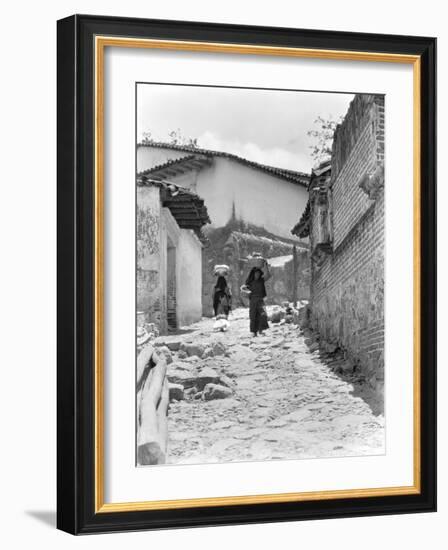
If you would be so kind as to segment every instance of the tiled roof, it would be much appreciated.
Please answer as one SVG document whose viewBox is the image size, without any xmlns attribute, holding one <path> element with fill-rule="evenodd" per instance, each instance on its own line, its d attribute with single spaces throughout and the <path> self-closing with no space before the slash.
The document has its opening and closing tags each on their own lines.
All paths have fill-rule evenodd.
<svg viewBox="0 0 448 550">
<path fill-rule="evenodd" d="M 296 184 L 306 187 L 308 186 L 310 176 L 308 174 L 287 169 L 261 164 L 230 153 L 205 149 L 182 145 L 177 145 L 161 142 L 151 142 L 149 143 L 140 143 L 137 147 L 143 147 L 164 148 L 189 153 L 194 156 L 201 155 L 207 157 L 221 157 L 230 159 L 245 165 L 265 172 Z M 174 164 L 173 159 L 164 164 L 145 171 L 147 174 L 152 173 L 156 170 L 159 171 L 163 168 Z M 175 159 L 180 161 L 183 159 Z"/>
<path fill-rule="evenodd" d="M 310 224 L 309 225 L 310 219 L 310 203 L 308 199 L 307 204 L 298 223 L 292 228 L 291 233 L 301 238 L 305 238 L 309 236 Z"/>
<path fill-rule="evenodd" d="M 319 176 L 329 171 L 331 171 L 331 160 L 329 160 L 322 163 L 316 168 L 312 170 L 312 173 L 311 178 L 313 175 L 318 176 Z"/>
<path fill-rule="evenodd" d="M 144 174 L 137 175 L 137 186 L 155 186 L 161 188 L 161 199 L 163 206 L 168 207 L 180 228 L 193 229 L 201 240 L 205 240 L 201 230 L 204 225 L 211 222 L 203 199 L 188 189 L 172 183 L 158 181 L 157 179 L 153 179 Z"/>
<path fill-rule="evenodd" d="M 180 158 L 172 159 L 139 173 L 140 176 L 145 175 L 158 179 L 166 179 L 186 172 L 192 170 L 199 170 L 206 165 L 211 165 L 212 159 L 208 156 L 196 154 L 190 154 L 192 155 L 187 155 Z"/>
</svg>

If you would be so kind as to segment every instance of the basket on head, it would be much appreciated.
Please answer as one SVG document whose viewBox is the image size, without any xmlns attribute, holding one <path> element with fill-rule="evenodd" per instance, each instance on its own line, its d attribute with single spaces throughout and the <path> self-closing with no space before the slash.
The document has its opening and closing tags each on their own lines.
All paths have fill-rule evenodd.
<svg viewBox="0 0 448 550">
<path fill-rule="evenodd" d="M 257 252 L 253 252 L 252 255 L 251 255 L 247 257 L 248 265 L 249 269 L 256 268 L 262 269 L 264 266 L 265 261 L 261 254 Z"/>
<path fill-rule="evenodd" d="M 214 268 L 214 275 L 217 276 L 227 276 L 229 272 L 229 266 L 225 264 L 221 264 L 219 265 L 215 265 Z"/>
</svg>

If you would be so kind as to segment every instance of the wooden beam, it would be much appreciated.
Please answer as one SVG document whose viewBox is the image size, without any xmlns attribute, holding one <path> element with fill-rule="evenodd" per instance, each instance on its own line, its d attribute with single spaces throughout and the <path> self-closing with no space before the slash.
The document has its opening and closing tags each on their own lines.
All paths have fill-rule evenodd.
<svg viewBox="0 0 448 550">
<path fill-rule="evenodd" d="M 179 226 L 183 229 L 191 229 L 198 230 L 205 224 L 201 221 L 197 222 L 197 223 L 189 221 L 185 221 L 185 222 L 180 221 L 179 224 Z"/>
<path fill-rule="evenodd" d="M 171 196 L 166 198 L 164 202 L 167 203 L 164 205 L 174 206 L 172 207 L 179 206 L 185 206 L 191 208 L 194 204 L 195 203 L 190 200 L 192 199 L 186 200 L 184 196 L 184 198 L 178 199 L 178 197 L 171 197 Z"/>
<path fill-rule="evenodd" d="M 171 211 L 172 214 L 176 220 L 193 220 L 200 219 L 200 216 L 195 212 L 185 212 L 179 213 L 181 212 L 175 212 Z"/>
<path fill-rule="evenodd" d="M 194 203 L 195 199 L 194 196 L 189 193 L 182 192 L 182 190 L 179 190 L 178 194 L 174 195 L 170 195 L 168 199 L 171 203 L 175 204 L 176 203 L 185 203 L 189 204 Z"/>
<path fill-rule="evenodd" d="M 172 208 L 176 209 L 177 210 L 188 210 L 195 209 L 195 204 L 190 201 L 188 201 L 176 202 L 169 199 L 168 198 L 165 202 Z"/>
<path fill-rule="evenodd" d="M 179 224 L 180 223 L 203 223 L 203 221 L 201 217 L 197 215 L 177 215 L 179 216 L 175 217 Z"/>
</svg>

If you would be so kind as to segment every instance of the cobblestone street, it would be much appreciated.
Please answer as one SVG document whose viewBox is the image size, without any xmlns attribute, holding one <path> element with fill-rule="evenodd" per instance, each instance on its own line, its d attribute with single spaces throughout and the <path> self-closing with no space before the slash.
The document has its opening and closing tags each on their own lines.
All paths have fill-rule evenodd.
<svg viewBox="0 0 448 550">
<path fill-rule="evenodd" d="M 335 374 L 327 355 L 294 324 L 273 325 L 263 336 L 252 338 L 248 329 L 248 310 L 241 308 L 232 312 L 229 331 L 222 333 L 213 333 L 213 319 L 204 319 L 185 330 L 182 334 L 160 337 L 157 343 L 169 356 L 168 377 L 172 385 L 172 390 L 180 389 L 179 400 L 172 394 L 168 417 L 169 428 L 168 463 L 207 463 L 232 461 L 373 455 L 384 454 L 384 418 L 363 394 L 362 380 L 352 375 Z M 227 392 L 222 394 L 213 394 L 216 388 L 221 388 Z"/>
</svg>

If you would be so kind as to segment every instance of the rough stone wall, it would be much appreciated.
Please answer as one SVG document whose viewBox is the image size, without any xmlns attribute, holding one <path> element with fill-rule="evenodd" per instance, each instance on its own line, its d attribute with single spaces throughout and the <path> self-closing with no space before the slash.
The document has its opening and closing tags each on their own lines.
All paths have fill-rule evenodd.
<svg viewBox="0 0 448 550">
<path fill-rule="evenodd" d="M 266 259 L 279 258 L 278 265 L 271 268 L 272 277 L 266 284 L 267 295 L 266 304 L 279 304 L 283 301 L 291 301 L 293 296 L 293 265 L 292 256 L 294 241 L 283 239 L 267 234 L 265 230 L 251 226 L 233 220 L 223 228 L 207 230 L 207 235 L 209 243 L 203 250 L 203 315 L 208 316 L 213 315 L 212 300 L 213 287 L 216 281 L 213 272 L 214 265 L 224 263 L 230 266 L 230 271 L 228 280 L 232 290 L 234 307 L 249 305 L 247 297 L 240 293 L 240 288 L 244 283 L 249 272 L 246 258 L 253 252 L 260 252 Z M 310 268 L 308 250 L 303 244 L 297 242 L 298 269 L 297 274 L 297 299 L 309 299 Z"/>
<path fill-rule="evenodd" d="M 202 311 L 201 293 L 202 289 L 202 244 L 192 230 L 180 228 L 169 209 L 161 206 L 159 188 L 149 187 L 137 187 L 136 241 L 137 269 L 136 281 L 137 289 L 137 316 L 140 324 L 154 323 L 160 334 L 166 334 L 168 330 L 193 323 L 201 319 Z"/>
<path fill-rule="evenodd" d="M 154 323 L 159 327 L 166 314 L 161 289 L 161 224 L 162 226 L 159 188 L 153 187 L 137 187 L 136 238 L 137 272 L 136 282 L 137 286 L 137 312 L 142 312 L 146 322 Z"/>
<path fill-rule="evenodd" d="M 344 120 L 335 133 L 332 157 L 332 173 L 329 193 L 330 199 L 333 238 L 330 251 L 318 262 L 312 260 L 311 311 L 311 322 L 324 341 L 336 344 L 343 349 L 355 368 L 364 373 L 367 381 L 380 395 L 383 391 L 384 377 L 384 178 L 376 176 L 382 169 L 384 158 L 384 100 L 382 96 L 356 95 Z M 320 223 L 312 207 L 311 212 L 311 226 Z M 312 230 L 310 247 L 313 253 L 313 234 Z M 370 187 L 363 184 L 368 179 Z"/>
</svg>

